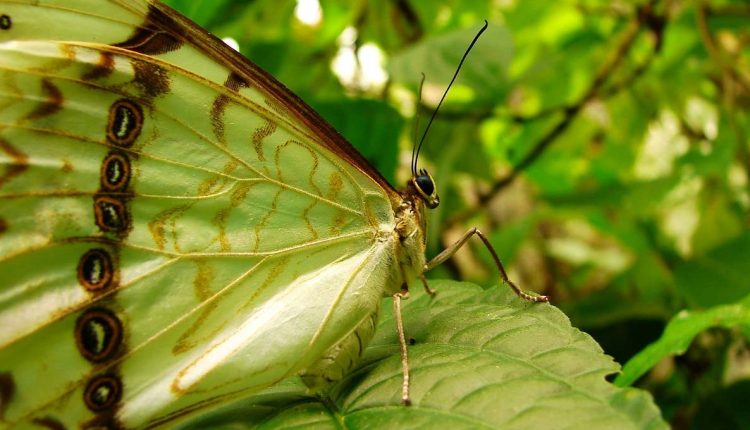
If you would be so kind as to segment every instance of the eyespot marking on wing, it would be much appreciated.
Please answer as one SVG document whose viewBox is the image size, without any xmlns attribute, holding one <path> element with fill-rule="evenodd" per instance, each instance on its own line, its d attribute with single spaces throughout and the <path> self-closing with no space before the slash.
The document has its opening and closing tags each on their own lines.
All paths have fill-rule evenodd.
<svg viewBox="0 0 750 430">
<path fill-rule="evenodd" d="M 87 407 L 94 412 L 101 412 L 110 408 L 120 401 L 122 390 L 122 385 L 119 379 L 112 375 L 101 375 L 91 380 L 84 391 L 84 401 Z"/>
<path fill-rule="evenodd" d="M 116 151 L 112 151 L 107 154 L 102 163 L 100 175 L 101 180 L 100 183 L 102 189 L 111 192 L 124 192 L 127 188 L 130 178 L 131 172 L 130 159 L 126 154 Z"/>
<path fill-rule="evenodd" d="M 81 315 L 76 322 L 75 333 L 76 343 L 82 356 L 91 362 L 98 363 L 105 361 L 116 355 L 123 340 L 121 323 L 115 314 L 108 310 L 103 308 L 95 308 L 88 310 Z"/>
<path fill-rule="evenodd" d="M 109 112 L 106 134 L 109 141 L 115 145 L 126 148 L 131 146 L 142 130 L 143 124 L 143 111 L 139 105 L 127 99 L 120 99 L 111 105 Z"/>
<path fill-rule="evenodd" d="M 96 224 L 102 231 L 107 232 L 121 234 L 127 232 L 130 227 L 130 217 L 125 202 L 116 198 L 100 195 L 96 195 L 94 201 L 94 206 L 95 220 Z"/>
<path fill-rule="evenodd" d="M 79 284 L 80 283 L 86 290 L 94 292 L 106 289 L 111 285 L 114 278 L 114 267 L 111 256 L 104 249 L 96 248 L 88 251 L 80 258 L 77 270 Z"/>
</svg>

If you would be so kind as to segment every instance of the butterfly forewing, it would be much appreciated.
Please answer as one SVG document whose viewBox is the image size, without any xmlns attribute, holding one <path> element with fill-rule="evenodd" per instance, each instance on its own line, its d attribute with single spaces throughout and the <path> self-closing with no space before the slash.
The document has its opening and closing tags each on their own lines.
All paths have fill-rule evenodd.
<svg viewBox="0 0 750 430">
<path fill-rule="evenodd" d="M 303 370 L 373 315 L 384 292 L 400 286 L 400 273 L 394 273 L 393 213 L 395 192 L 351 147 L 281 85 L 169 9 L 139 1 L 102 2 L 92 9 L 90 1 L 0 2 L 0 15 L 5 16 L 0 34 L 0 326 L 0 420 L 10 423 L 34 421 L 72 426 L 115 422 L 122 426 L 160 424 L 229 397 L 261 388 Z"/>
</svg>

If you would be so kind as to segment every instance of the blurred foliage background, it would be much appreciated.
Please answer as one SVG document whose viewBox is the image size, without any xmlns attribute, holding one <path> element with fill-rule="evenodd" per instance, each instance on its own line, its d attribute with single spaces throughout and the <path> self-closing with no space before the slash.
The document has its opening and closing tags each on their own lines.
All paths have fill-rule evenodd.
<svg viewBox="0 0 750 430">
<path fill-rule="evenodd" d="M 617 384 L 639 386 L 652 392 L 665 417 L 675 428 L 749 428 L 750 415 L 745 402 L 750 395 L 750 238 L 748 210 L 750 203 L 750 4 L 745 1 L 704 0 L 623 1 L 583 0 L 496 0 L 483 2 L 395 0 L 289 0 L 175 0 L 167 2 L 220 37 L 234 39 L 242 52 L 313 106 L 353 143 L 398 187 L 407 180 L 417 117 L 420 135 L 468 44 L 486 19 L 491 25 L 472 52 L 430 130 L 419 162 L 435 176 L 442 205 L 429 214 L 428 255 L 433 256 L 473 225 L 487 233 L 517 285 L 552 296 L 552 302 L 566 312 L 575 326 L 591 334 L 619 363 L 629 363 Z M 470 280 L 486 285 L 498 281 L 489 254 L 477 241 L 429 276 Z M 422 72 L 426 77 L 421 101 L 416 97 Z"/>
</svg>

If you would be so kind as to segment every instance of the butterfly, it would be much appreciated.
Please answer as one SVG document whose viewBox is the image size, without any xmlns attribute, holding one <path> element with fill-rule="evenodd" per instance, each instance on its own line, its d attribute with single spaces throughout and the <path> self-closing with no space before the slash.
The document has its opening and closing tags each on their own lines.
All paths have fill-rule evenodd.
<svg viewBox="0 0 750 430">
<path fill-rule="evenodd" d="M 492 253 L 503 279 L 523 298 L 545 302 L 547 297 L 527 295 L 510 282 L 488 240 L 475 228 L 428 263 L 425 258 L 425 210 L 440 204 L 432 175 L 412 164 L 413 177 L 399 191 L 313 110 L 278 81 L 188 19 L 158 1 L 112 0 L 99 2 L 25 1 L 0 1 L 0 328 L 0 421 L 9 425 L 30 423 L 51 428 L 96 427 L 123 428 L 160 426 L 299 374 L 312 391 L 342 377 L 361 356 L 374 331 L 382 297 L 393 296 L 397 308 L 409 282 L 448 258 L 471 237 L 477 235 Z M 408 400 L 408 367 L 405 372 L 404 401 Z M 398 324 L 404 352 L 403 328 Z"/>
</svg>

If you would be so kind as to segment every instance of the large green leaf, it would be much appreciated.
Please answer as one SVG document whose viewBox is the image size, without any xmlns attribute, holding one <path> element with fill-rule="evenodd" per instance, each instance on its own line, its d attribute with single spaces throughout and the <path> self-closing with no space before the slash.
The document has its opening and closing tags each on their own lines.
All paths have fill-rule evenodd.
<svg viewBox="0 0 750 430">
<path fill-rule="evenodd" d="M 750 328 L 750 295 L 740 302 L 712 307 L 704 311 L 683 311 L 679 313 L 670 321 L 659 340 L 651 344 L 636 355 L 625 364 L 622 374 L 615 380 L 615 384 L 622 387 L 630 385 L 647 372 L 662 359 L 669 356 L 684 353 L 698 334 L 712 327 L 722 327 L 731 328 L 739 326 L 746 329 Z"/>
<path fill-rule="evenodd" d="M 675 275 L 679 289 L 683 293 L 690 304 L 697 307 L 705 307 L 731 303 L 741 299 L 750 293 L 750 279 L 747 275 L 746 267 L 747 261 L 750 261 L 750 233 L 746 232 L 740 236 L 707 253 L 685 261 L 676 266 Z"/>
<path fill-rule="evenodd" d="M 461 70 L 461 76 L 448 96 L 448 100 L 470 100 L 477 105 L 487 105 L 503 99 L 508 90 L 508 69 L 513 57 L 513 43 L 510 33 L 504 26 L 493 23 L 476 43 L 469 58 Z M 392 57 L 388 69 L 394 81 L 412 86 L 418 87 L 422 72 L 426 75 L 425 86 L 436 85 L 436 89 L 430 97 L 424 96 L 432 103 L 436 97 L 431 97 L 441 93 L 450 81 L 455 72 L 456 68 L 472 39 L 481 27 L 477 26 L 454 31 L 428 39 L 400 52 Z"/>
<path fill-rule="evenodd" d="M 649 394 L 637 389 L 615 387 L 604 379 L 620 368 L 588 335 L 572 327 L 564 314 L 551 305 L 522 302 L 506 286 L 497 286 L 484 290 L 473 284 L 450 281 L 433 281 L 430 285 L 439 291 L 434 300 L 415 287 L 410 299 L 404 302 L 403 315 L 408 337 L 414 341 L 410 347 L 413 407 L 405 407 L 399 404 L 402 374 L 389 298 L 385 300 L 386 309 L 363 364 L 355 371 L 320 397 L 307 395 L 298 381 L 291 381 L 217 411 L 201 420 L 190 424 L 191 428 L 225 425 L 234 428 L 479 428 L 604 428 L 667 428 Z"/>
<path fill-rule="evenodd" d="M 325 118 L 346 138 L 355 145 L 358 149 L 392 184 L 396 184 L 395 175 L 397 165 L 398 143 L 399 133 L 403 126 L 404 121 L 397 111 L 389 105 L 377 100 L 365 99 L 347 99 L 331 101 L 315 101 L 312 106 Z"/>
</svg>

